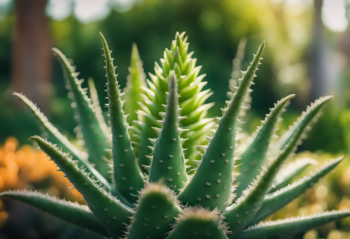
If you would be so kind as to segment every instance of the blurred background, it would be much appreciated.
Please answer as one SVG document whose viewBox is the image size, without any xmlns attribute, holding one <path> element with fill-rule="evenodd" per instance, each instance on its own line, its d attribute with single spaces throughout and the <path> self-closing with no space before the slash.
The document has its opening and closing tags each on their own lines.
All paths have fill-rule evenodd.
<svg viewBox="0 0 350 239">
<path fill-rule="evenodd" d="M 14 188 L 33 189 L 83 203 L 78 192 L 67 190 L 69 182 L 63 180 L 41 153 L 29 145 L 28 138 L 40 132 L 34 118 L 12 94 L 13 91 L 21 92 L 38 105 L 58 129 L 74 141 L 75 124 L 62 73 L 57 62 L 52 55 L 51 48 L 56 47 L 74 61 L 81 78 L 93 77 L 102 104 L 106 103 L 104 88 L 106 82 L 99 32 L 104 34 L 113 52 L 119 83 L 125 88 L 132 43 L 137 43 L 145 71 L 153 73 L 154 62 L 159 62 L 165 48 L 169 48 L 176 32 L 185 32 L 189 39 L 190 48 L 206 76 L 207 86 L 215 92 L 208 101 L 216 103 L 209 113 L 213 117 L 220 114 L 229 88 L 229 79 L 239 77 L 234 63 L 241 60 L 241 67 L 245 70 L 262 41 L 266 42 L 267 47 L 253 87 L 251 109 L 245 118 L 244 130 L 248 134 L 254 131 L 274 103 L 282 97 L 295 92 L 296 97 L 284 115 L 284 122 L 279 126 L 282 133 L 310 103 L 321 96 L 332 94 L 336 97 L 324 110 L 324 114 L 309 133 L 303 144 L 294 158 L 314 158 L 320 163 L 334 157 L 350 153 L 350 39 L 350 0 L 176 0 L 0 0 L 0 146 L 0 191 Z M 73 234 L 80 230 L 55 219 L 13 201 L 8 200 L 0 202 L 0 238 L 101 238 L 88 232 Z M 308 214 L 320 211 L 345 208 L 350 208 L 350 161 L 346 158 L 337 171 L 273 216 L 273 219 Z M 308 232 L 295 238 L 313 239 L 320 238 L 334 239 L 350 238 L 350 220 L 346 219 Z M 240 42 L 241 56 L 233 62 Z M 19 217 L 24 229 L 18 230 Z"/>
</svg>

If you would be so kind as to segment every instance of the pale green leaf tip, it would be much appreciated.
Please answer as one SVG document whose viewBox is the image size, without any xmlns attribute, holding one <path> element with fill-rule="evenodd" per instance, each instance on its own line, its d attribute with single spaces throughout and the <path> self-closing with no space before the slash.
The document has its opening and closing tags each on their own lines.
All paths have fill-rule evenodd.
<svg viewBox="0 0 350 239">
<path fill-rule="evenodd" d="M 278 102 L 278 103 L 282 101 L 288 101 L 292 99 L 296 96 L 295 94 L 291 94 L 287 96 L 283 98 L 282 99 L 282 100 Z"/>
<path fill-rule="evenodd" d="M 31 136 L 28 140 L 38 141 L 39 137 L 38 139 L 38 136 Z"/>
<path fill-rule="evenodd" d="M 344 161 L 343 160 L 345 157 L 345 155 L 341 155 L 343 156 L 339 156 L 339 157 L 334 160 L 338 162 Z"/>
<path fill-rule="evenodd" d="M 105 39 L 104 35 L 100 32 L 99 31 L 100 36 L 103 41 L 105 41 Z"/>
<path fill-rule="evenodd" d="M 56 48 L 52 48 L 52 50 L 55 56 L 58 56 L 59 60 L 63 62 L 65 62 L 63 63 L 69 65 L 71 64 L 64 54 L 58 49 Z"/>
<path fill-rule="evenodd" d="M 62 52 L 57 48 L 53 47 L 52 50 L 54 53 L 58 54 L 62 54 Z"/>
<path fill-rule="evenodd" d="M 170 73 L 170 78 L 169 87 L 169 91 L 172 90 L 176 90 L 177 86 L 177 81 L 176 76 L 174 71 L 172 70 Z"/>
<path fill-rule="evenodd" d="M 315 101 L 315 103 L 318 102 L 322 105 L 323 105 L 330 100 L 334 98 L 334 96 L 332 95 L 328 95 L 330 96 L 325 96 L 320 98 Z"/>
<path fill-rule="evenodd" d="M 260 46 L 258 52 L 263 51 L 265 47 L 266 46 L 265 41 L 263 41 Z"/>
<path fill-rule="evenodd" d="M 99 33 L 102 41 L 103 47 L 102 49 L 106 51 L 108 51 L 108 47 L 107 42 L 104 36 L 100 31 Z"/>
<path fill-rule="evenodd" d="M 132 44 L 132 51 L 135 55 L 139 56 L 138 48 L 136 43 L 134 41 Z"/>
</svg>

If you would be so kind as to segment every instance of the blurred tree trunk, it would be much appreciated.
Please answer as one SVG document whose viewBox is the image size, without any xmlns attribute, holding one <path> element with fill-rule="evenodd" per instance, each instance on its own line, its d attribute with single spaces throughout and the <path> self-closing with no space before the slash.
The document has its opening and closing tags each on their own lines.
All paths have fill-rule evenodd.
<svg viewBox="0 0 350 239">
<path fill-rule="evenodd" d="M 51 40 L 49 26 L 49 20 L 45 13 L 45 7 L 47 3 L 47 0 L 15 0 L 16 10 L 15 36 L 14 39 L 12 63 L 12 77 L 11 82 L 13 90 L 24 94 L 35 103 L 37 103 L 40 108 L 44 112 L 48 110 L 51 91 L 50 79 L 51 75 Z M 19 101 L 15 101 L 17 105 Z"/>
<path fill-rule="evenodd" d="M 323 0 L 314 0 L 314 12 L 313 29 L 311 45 L 311 77 L 312 83 L 311 96 L 312 100 L 316 99 L 322 96 L 329 94 L 331 86 L 330 82 L 329 61 L 327 64 L 327 50 L 325 42 L 324 31 L 324 26 L 322 20 L 322 10 Z"/>
</svg>

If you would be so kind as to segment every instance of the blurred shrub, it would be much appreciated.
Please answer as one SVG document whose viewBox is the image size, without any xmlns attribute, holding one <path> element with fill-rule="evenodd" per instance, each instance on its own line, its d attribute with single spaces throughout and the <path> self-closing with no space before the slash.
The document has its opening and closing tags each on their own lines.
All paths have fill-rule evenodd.
<svg viewBox="0 0 350 239">
<path fill-rule="evenodd" d="M 83 198 L 75 188 L 69 191 L 70 183 L 67 178 L 63 177 L 63 172 L 57 170 L 56 166 L 43 152 L 34 149 L 28 145 L 24 145 L 18 148 L 18 142 L 15 138 L 11 137 L 6 140 L 5 144 L 0 147 L 0 191 L 15 189 L 37 189 L 38 191 L 45 192 L 51 195 L 59 197 L 65 197 L 66 199 L 75 201 L 75 200 Z M 8 215 L 2 202 L 0 200 L 0 227 L 4 225 Z M 84 200 L 79 200 L 80 204 Z"/>
</svg>

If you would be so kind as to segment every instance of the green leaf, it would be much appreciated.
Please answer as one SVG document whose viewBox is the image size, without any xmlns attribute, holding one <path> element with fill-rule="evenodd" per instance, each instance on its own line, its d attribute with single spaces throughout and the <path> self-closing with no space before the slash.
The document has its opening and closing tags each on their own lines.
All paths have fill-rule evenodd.
<svg viewBox="0 0 350 239">
<path fill-rule="evenodd" d="M 15 199 L 26 203 L 34 207 L 50 214 L 64 220 L 82 227 L 89 230 L 93 231 L 105 236 L 109 235 L 104 227 L 89 209 L 87 206 L 81 205 L 67 201 L 54 197 L 36 192 L 26 191 L 7 191 L 0 193 L 0 198 L 6 197 Z"/>
<path fill-rule="evenodd" d="M 311 173 L 309 177 L 305 177 L 288 186 L 285 187 L 273 193 L 266 195 L 262 206 L 256 214 L 250 223 L 252 225 L 264 219 L 290 202 L 297 197 L 303 193 L 309 188 L 313 186 L 319 179 L 323 177 L 337 166 L 341 161 L 345 157 L 341 157 L 332 160 L 324 165 L 319 169 L 315 172 Z"/>
<path fill-rule="evenodd" d="M 181 213 L 174 227 L 174 228 L 166 239 L 202 239 L 204 238 L 227 239 L 225 225 L 223 225 L 222 220 L 219 216 L 217 210 L 211 211 L 201 208 L 186 208 L 182 215 Z"/>
<path fill-rule="evenodd" d="M 229 238 L 240 239 L 262 238 L 275 239 L 280 239 L 288 237 L 310 229 L 326 223 L 346 217 L 350 216 L 350 210 L 344 210 L 342 211 L 323 212 L 321 213 L 312 215 L 294 218 L 289 218 L 281 220 L 268 222 L 259 224 L 255 226 L 249 228 L 243 231 L 239 234 L 235 236 Z"/>
<path fill-rule="evenodd" d="M 139 102 L 143 101 L 141 94 L 142 92 L 141 87 L 146 87 L 146 82 L 145 80 L 146 76 L 143 69 L 142 64 L 138 50 L 135 42 L 132 46 L 131 59 L 131 63 L 129 69 L 129 74 L 127 78 L 127 87 L 123 90 L 124 94 L 122 98 L 125 102 L 123 106 L 125 112 L 127 116 L 128 114 L 127 120 L 129 124 L 133 125 L 133 121 L 139 119 L 136 112 L 141 109 Z"/>
<path fill-rule="evenodd" d="M 137 210 L 135 214 L 132 219 L 132 223 L 128 231 L 127 236 L 128 239 L 136 239 L 145 238 L 160 239 L 164 238 L 164 234 L 171 230 L 171 225 L 175 223 L 175 219 L 181 212 L 181 208 L 180 208 L 175 196 L 171 190 L 160 184 L 155 183 L 151 183 L 146 186 L 140 193 L 140 197 L 137 206 Z"/>
<path fill-rule="evenodd" d="M 66 175 L 69 180 L 74 186 L 83 196 L 90 209 L 105 227 L 109 234 L 113 238 L 118 238 L 125 229 L 125 224 L 128 224 L 130 216 L 133 216 L 133 211 L 127 207 L 110 194 L 103 189 L 94 178 L 90 178 L 83 168 L 78 168 L 75 162 L 68 158 L 66 154 L 50 143 L 38 136 L 35 136 L 30 138 L 36 142 L 39 146 L 57 165 Z"/>
<path fill-rule="evenodd" d="M 291 153 L 293 153 L 303 135 L 304 129 L 305 128 L 298 125 L 295 132 L 289 143 L 275 159 L 268 163 L 267 167 L 262 170 L 255 181 L 252 184 L 235 203 L 226 209 L 225 215 L 234 236 L 235 235 L 247 226 L 262 204 L 265 196 L 272 184 L 274 178 L 283 163 Z M 331 97 L 323 97 L 310 106 L 306 112 L 302 114 L 302 118 L 298 123 L 302 125 L 306 123 L 318 113 L 322 107 Z M 305 117 L 309 120 L 304 120 Z"/>
<path fill-rule="evenodd" d="M 255 136 L 253 136 L 254 140 L 253 141 L 241 156 L 241 160 L 239 160 L 239 169 L 241 173 L 236 180 L 239 184 L 235 192 L 238 198 L 241 196 L 243 191 L 250 185 L 260 170 L 262 165 L 264 165 L 265 161 L 266 155 L 267 150 L 275 129 L 276 124 L 281 114 L 285 108 L 291 98 L 292 98 L 296 95 L 289 95 L 279 101 L 267 116 L 263 122 L 262 126 L 258 127 L 258 130 Z"/>
<path fill-rule="evenodd" d="M 153 158 L 151 165 L 149 177 L 149 182 L 156 182 L 163 179 L 166 186 L 178 192 L 184 186 L 183 183 L 188 181 L 185 165 L 183 150 L 181 144 L 179 125 L 179 109 L 178 105 L 177 82 L 175 74 L 171 74 L 169 84 L 169 89 L 168 100 L 163 122 L 163 126 L 160 132 L 159 138 L 156 140 L 154 149 Z"/>
<path fill-rule="evenodd" d="M 319 115 L 318 114 L 319 110 L 310 110 L 315 106 L 313 105 L 318 105 L 328 100 L 334 96 L 326 96 L 320 98 L 314 102 L 314 103 L 307 107 L 307 110 L 296 120 L 292 126 L 290 126 L 288 131 L 282 135 L 272 148 L 271 150 L 273 154 L 274 153 L 286 147 L 296 134 L 298 134 L 301 130 L 303 135 L 298 143 L 299 146 L 302 142 L 302 139 L 306 138 L 306 132 L 312 129 L 311 128 L 310 126 L 312 123 L 317 121 Z"/>
<path fill-rule="evenodd" d="M 120 98 L 121 93 L 119 87 L 115 73 L 115 68 L 113 65 L 113 60 L 111 57 L 111 52 L 108 48 L 107 42 L 101 33 L 100 33 L 103 45 L 103 49 L 105 53 L 105 58 L 107 75 L 107 88 L 109 103 L 109 108 L 111 127 L 113 137 L 112 138 L 112 149 L 114 177 L 116 188 L 123 196 L 133 203 L 136 202 L 138 191 L 144 187 L 144 183 L 142 173 L 138 166 L 133 150 L 124 113 L 122 108 L 123 104 Z"/>
<path fill-rule="evenodd" d="M 62 151 L 69 153 L 72 157 L 72 158 L 78 162 L 78 167 L 82 167 L 86 168 L 86 171 L 90 173 L 105 186 L 108 191 L 112 191 L 112 187 L 110 184 L 91 164 L 84 158 L 82 154 L 75 146 L 71 144 L 69 140 L 58 131 L 48 120 L 45 116 L 37 107 L 33 102 L 23 95 L 15 92 L 14 95 L 21 99 L 32 112 L 38 121 L 41 129 L 47 137 L 49 141 L 55 144 L 62 149 Z"/>
<path fill-rule="evenodd" d="M 304 159 L 299 159 L 292 162 L 288 163 L 285 167 L 281 168 L 272 184 L 273 186 L 271 190 L 270 189 L 270 193 L 285 187 L 290 183 L 292 182 L 293 178 L 303 171 L 305 169 L 310 165 L 317 165 L 317 161 L 309 158 L 302 158 Z"/>
<path fill-rule="evenodd" d="M 179 199 L 183 204 L 191 206 L 200 205 L 211 210 L 217 208 L 222 212 L 226 207 L 232 194 L 232 175 L 234 164 L 234 153 L 236 130 L 236 126 L 241 106 L 246 96 L 251 85 L 261 57 L 264 49 L 264 42 L 260 47 L 257 54 L 249 67 L 227 109 L 223 110 L 224 112 L 223 116 L 219 121 L 219 125 L 209 145 L 197 170 L 192 179 L 189 183 L 179 195 Z"/>
<path fill-rule="evenodd" d="M 237 88 L 238 84 L 238 78 L 239 80 L 242 76 L 242 63 L 244 59 L 245 50 L 247 41 L 246 37 L 242 37 L 244 38 L 241 38 L 238 45 L 237 50 L 235 57 L 232 62 L 233 64 L 233 70 L 231 74 L 231 78 L 229 81 L 229 87 L 230 91 L 227 94 L 228 98 L 231 99 L 235 92 Z"/>
<path fill-rule="evenodd" d="M 205 104 L 205 100 L 211 95 L 210 90 L 201 91 L 207 82 L 202 82 L 204 75 L 199 75 L 201 67 L 196 67 L 196 59 L 191 59 L 192 53 L 188 53 L 189 44 L 183 34 L 176 33 L 175 40 L 172 41 L 171 48 L 164 51 L 164 57 L 161 61 L 161 67 L 156 62 L 155 69 L 155 73 L 150 75 L 151 80 L 146 82 L 150 89 L 143 87 L 143 101 L 139 115 L 139 119 L 136 126 L 137 142 L 137 154 L 139 158 L 139 166 L 148 166 L 152 163 L 148 157 L 153 151 L 148 147 L 153 145 L 149 139 L 157 138 L 157 134 L 153 127 L 161 128 L 161 124 L 157 121 L 162 119 L 159 114 L 163 109 L 162 105 L 166 104 L 167 99 L 165 93 L 168 89 L 168 85 L 170 72 L 174 71 L 178 80 L 179 105 L 182 109 L 181 116 L 188 116 L 181 121 L 181 128 L 188 129 L 188 131 L 183 133 L 182 137 L 187 139 L 182 146 L 186 149 L 185 157 L 190 160 L 188 164 L 192 165 L 192 168 L 196 166 L 193 160 L 200 158 L 195 146 L 206 144 L 205 135 L 208 131 L 215 123 L 206 117 L 208 110 L 213 104 Z"/>
<path fill-rule="evenodd" d="M 98 96 L 98 95 L 94 82 L 94 80 L 90 77 L 88 80 L 89 91 L 91 99 L 92 105 L 94 111 L 100 127 L 102 131 L 103 131 L 106 138 L 109 139 L 111 134 L 110 130 L 107 125 L 103 115 L 103 112 L 101 108 L 100 103 Z"/>
<path fill-rule="evenodd" d="M 90 100 L 87 95 L 87 89 L 82 89 L 81 85 L 84 80 L 78 80 L 79 73 L 75 73 L 75 67 L 72 66 L 68 59 L 64 56 L 62 52 L 53 47 L 53 51 L 57 57 L 61 64 L 67 84 L 66 85 L 70 92 L 68 95 L 73 101 L 72 106 L 75 110 L 78 121 L 83 138 L 85 143 L 85 147 L 89 153 L 89 161 L 95 164 L 98 171 L 108 180 L 110 179 L 109 174 L 109 167 L 105 161 L 105 157 L 109 160 L 110 156 L 106 149 L 110 148 L 109 143 L 109 139 L 105 137 L 104 131 L 100 127 L 99 121 L 94 111 L 94 107 L 92 105 Z M 79 139 L 79 134 L 77 134 L 77 135 Z"/>
</svg>

